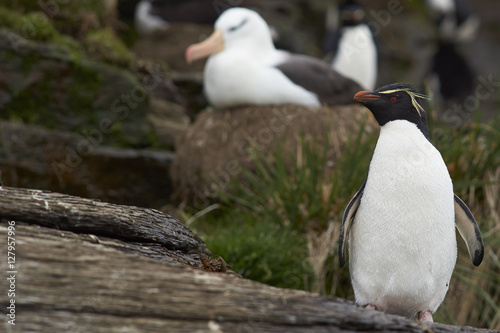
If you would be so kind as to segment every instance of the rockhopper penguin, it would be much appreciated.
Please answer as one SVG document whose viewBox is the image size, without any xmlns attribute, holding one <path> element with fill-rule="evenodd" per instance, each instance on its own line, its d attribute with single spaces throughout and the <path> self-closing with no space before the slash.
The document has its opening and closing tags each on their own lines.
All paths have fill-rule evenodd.
<svg viewBox="0 0 500 333">
<path fill-rule="evenodd" d="M 430 143 L 425 111 L 421 103 L 425 97 L 407 84 L 390 84 L 372 92 L 360 91 L 353 98 L 366 106 L 372 113 L 381 127 L 380 135 L 364 183 L 348 204 L 343 216 L 339 242 L 339 257 L 341 267 L 345 264 L 345 241 L 349 238 L 349 266 L 356 303 L 362 306 L 425 321 L 433 321 L 432 316 L 445 297 L 457 258 L 456 226 L 467 245 L 473 264 L 477 266 L 482 262 L 484 251 L 481 233 L 471 212 L 464 202 L 453 193 L 452 181 L 440 152 Z"/>
<path fill-rule="evenodd" d="M 353 80 L 359 84 L 365 89 L 374 90 L 377 78 L 377 49 L 372 31 L 371 32 L 365 12 L 355 1 L 350 0 L 339 6 L 338 13 L 340 23 L 340 27 L 332 27 L 333 23 L 329 24 L 327 37 L 325 41 L 325 51 L 334 53 L 332 64 L 332 68 L 344 76 Z"/>
</svg>

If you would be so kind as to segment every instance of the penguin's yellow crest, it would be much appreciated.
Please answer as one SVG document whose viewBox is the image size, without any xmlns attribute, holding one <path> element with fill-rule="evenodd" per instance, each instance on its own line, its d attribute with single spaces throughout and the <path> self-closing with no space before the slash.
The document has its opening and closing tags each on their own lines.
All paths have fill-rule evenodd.
<svg viewBox="0 0 500 333">
<path fill-rule="evenodd" d="M 409 89 L 401 88 L 403 89 L 396 89 L 383 91 L 379 91 L 378 93 L 385 94 L 389 94 L 397 92 L 406 92 L 410 97 L 413 105 L 417 111 L 420 117 L 421 115 L 422 117 L 422 112 L 425 112 L 424 108 L 417 102 L 416 98 L 420 98 L 430 100 L 428 99 L 430 98 L 425 95 L 416 92 Z"/>
</svg>

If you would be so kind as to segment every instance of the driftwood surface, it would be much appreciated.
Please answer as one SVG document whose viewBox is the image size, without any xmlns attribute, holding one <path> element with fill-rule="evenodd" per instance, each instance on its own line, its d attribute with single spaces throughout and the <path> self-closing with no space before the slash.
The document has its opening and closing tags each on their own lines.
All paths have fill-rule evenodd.
<svg viewBox="0 0 500 333">
<path fill-rule="evenodd" d="M 169 261 L 187 261 L 194 265 L 202 265 L 198 257 L 211 254 L 201 239 L 182 223 L 168 215 L 153 209 L 130 206 L 119 205 L 52 192 L 37 190 L 6 187 L 0 187 L 0 218 L 31 223 L 50 228 L 88 234 L 91 240 L 97 242 L 105 241 L 108 246 L 118 248 L 126 252 L 132 252 Z"/>
<path fill-rule="evenodd" d="M 168 226 L 171 217 L 156 211 L 114 205 L 53 193 L 7 188 L 0 188 L 0 248 L 6 249 L 8 221 L 15 221 L 15 260 L 16 278 L 15 282 L 16 326 L 1 323 L 9 332 L 211 332 L 435 332 L 494 332 L 479 329 L 438 324 L 426 325 L 401 317 L 359 308 L 348 301 L 319 296 L 302 291 L 275 288 L 225 273 L 208 272 L 177 261 L 162 260 L 148 250 L 143 253 L 123 250 L 129 246 L 141 246 L 134 241 L 162 240 L 161 246 L 185 243 L 168 239 L 170 235 L 174 240 L 179 234 L 189 235 L 178 221 L 175 228 Z M 0 290 L 8 290 L 10 282 L 3 275 L 0 281 Z M 9 302 L 6 293 L 2 292 L 0 305 L 5 309 Z M 104 224 L 111 228 L 106 237 L 96 235 L 95 230 L 105 233 Z M 2 267 L 7 267 L 7 257 L 2 255 L 0 261 Z M 163 232 L 155 238 L 147 236 L 148 232 Z M 176 249 L 181 252 L 194 247 L 183 245 Z M 72 231 L 63 231 L 61 227 L 76 228 Z M 112 240 L 112 235 L 120 235 L 121 240 Z M 201 242 L 193 248 L 204 249 Z M 15 200 L 7 199 L 7 194 L 12 194 Z M 127 231 L 134 235 L 128 238 Z"/>
</svg>

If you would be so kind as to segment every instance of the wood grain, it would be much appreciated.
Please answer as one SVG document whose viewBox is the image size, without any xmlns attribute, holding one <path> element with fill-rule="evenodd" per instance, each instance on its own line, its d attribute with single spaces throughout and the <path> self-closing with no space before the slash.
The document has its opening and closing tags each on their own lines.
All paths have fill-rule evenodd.
<svg viewBox="0 0 500 333">
<path fill-rule="evenodd" d="M 79 233 L 87 233 L 132 242 L 154 243 L 165 247 L 169 250 L 180 251 L 184 253 L 193 253 L 210 254 L 204 243 L 199 236 L 177 220 L 168 215 L 153 209 L 130 206 L 118 205 L 46 191 L 5 187 L 0 187 L 0 217 L 20 221 L 33 223 L 51 228 L 71 231 Z"/>
</svg>

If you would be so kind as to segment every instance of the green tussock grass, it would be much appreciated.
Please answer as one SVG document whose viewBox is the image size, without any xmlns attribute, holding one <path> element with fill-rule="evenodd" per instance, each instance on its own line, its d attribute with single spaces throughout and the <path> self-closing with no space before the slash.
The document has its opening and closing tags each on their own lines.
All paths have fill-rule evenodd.
<svg viewBox="0 0 500 333">
<path fill-rule="evenodd" d="M 255 170 L 242 170 L 243 180 L 232 183 L 229 188 L 218 196 L 219 208 L 200 216 L 192 225 L 202 236 L 215 255 L 220 255 L 239 273 L 245 277 L 276 286 L 302 289 L 330 295 L 353 299 L 348 267 L 340 268 L 336 251 L 340 221 L 344 209 L 365 178 L 378 134 L 363 136 L 363 127 L 359 132 L 351 134 L 343 153 L 332 166 L 328 166 L 327 156 L 328 144 L 320 145 L 302 139 L 295 153 L 278 149 L 269 157 L 255 150 Z M 498 208 L 500 201 L 500 130 L 500 115 L 488 123 L 473 122 L 458 131 L 430 119 L 431 140 L 442 154 L 454 183 L 455 191 L 471 208 L 481 228 L 485 243 L 485 257 L 480 267 L 476 269 L 471 263 L 463 240 L 459 237 L 459 257 L 447 297 L 434 316 L 437 322 L 500 329 L 500 220 Z"/>
<path fill-rule="evenodd" d="M 311 277 L 310 269 L 307 264 L 307 253 L 302 250 L 306 247 L 306 241 L 301 232 L 275 224 L 271 219 L 263 219 L 255 220 L 254 216 L 242 214 L 238 212 L 234 214 L 228 212 L 220 218 L 204 224 L 204 235 L 210 234 L 208 241 L 209 246 L 215 257 L 222 256 L 226 262 L 230 264 L 233 270 L 247 278 L 278 287 L 308 290 Z"/>
<path fill-rule="evenodd" d="M 327 158 L 328 146 L 328 138 L 325 134 L 324 145 L 319 146 L 314 142 L 305 141 L 302 137 L 295 153 L 278 148 L 269 158 L 257 149 L 253 150 L 253 157 L 257 170 L 241 170 L 245 182 L 234 183 L 230 191 L 219 193 L 219 198 L 228 206 L 236 205 L 241 209 L 260 217 L 268 217 L 277 224 L 303 232 L 311 228 L 324 229 L 332 218 L 341 216 L 337 213 L 348 203 L 351 193 L 355 192 L 363 182 L 369 162 L 369 158 L 363 158 L 373 151 L 375 140 L 362 141 L 364 125 L 360 131 L 351 135 L 345 149 L 350 153 L 341 155 L 333 167 L 329 167 Z M 352 180 L 346 183 L 346 179 Z"/>
<path fill-rule="evenodd" d="M 455 192 L 467 203 L 473 212 L 482 232 L 485 248 L 485 257 L 480 267 L 476 268 L 470 262 L 465 244 L 458 234 L 459 256 L 451 284 L 449 294 L 437 312 L 435 317 L 440 321 L 462 325 L 466 324 L 481 327 L 500 329 L 500 252 L 500 222 L 498 205 L 500 204 L 500 117 L 496 116 L 488 123 L 479 122 L 481 116 L 478 112 L 477 118 L 473 123 L 458 130 L 451 130 L 437 124 L 434 129 L 434 143 L 441 152 L 453 179 Z"/>
</svg>

